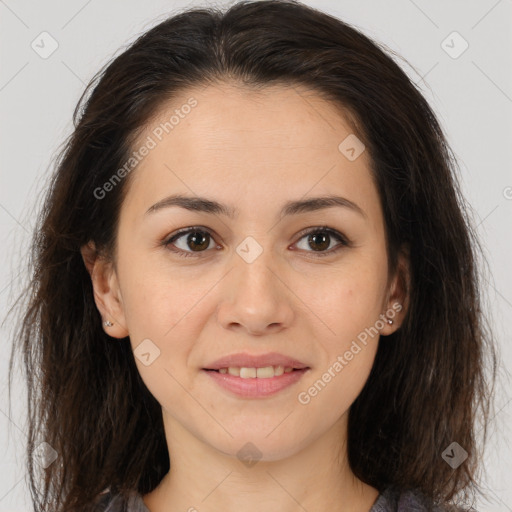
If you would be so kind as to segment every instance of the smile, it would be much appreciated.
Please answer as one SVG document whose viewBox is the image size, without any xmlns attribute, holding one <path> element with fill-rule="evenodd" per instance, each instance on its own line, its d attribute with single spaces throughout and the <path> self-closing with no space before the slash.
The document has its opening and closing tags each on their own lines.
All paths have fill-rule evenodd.
<svg viewBox="0 0 512 512">
<path fill-rule="evenodd" d="M 222 388 L 238 396 L 246 398 L 255 398 L 271 396 L 297 383 L 310 368 L 296 369 L 289 367 L 285 368 L 281 366 L 274 367 L 270 366 L 265 368 L 230 367 L 217 370 L 202 370 L 207 375 L 218 385 Z"/>
</svg>

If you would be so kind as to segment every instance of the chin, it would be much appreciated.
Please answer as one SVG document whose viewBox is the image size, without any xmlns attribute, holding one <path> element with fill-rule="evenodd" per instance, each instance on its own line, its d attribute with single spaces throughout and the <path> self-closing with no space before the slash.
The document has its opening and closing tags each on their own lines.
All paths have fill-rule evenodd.
<svg viewBox="0 0 512 512">
<path fill-rule="evenodd" d="M 225 455 L 236 458 L 250 467 L 257 462 L 268 462 L 282 460 L 293 455 L 301 450 L 303 443 L 291 437 L 287 431 L 284 437 L 276 433 L 268 434 L 272 429 L 267 431 L 257 430 L 255 431 L 247 430 L 243 433 L 236 434 L 235 432 L 230 431 L 234 438 L 224 439 L 222 443 L 210 443 L 213 447 Z"/>
</svg>

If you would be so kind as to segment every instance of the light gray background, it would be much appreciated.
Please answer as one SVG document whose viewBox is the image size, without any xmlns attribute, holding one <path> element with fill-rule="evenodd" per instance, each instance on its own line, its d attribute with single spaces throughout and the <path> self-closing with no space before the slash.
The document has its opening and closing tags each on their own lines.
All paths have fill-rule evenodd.
<svg viewBox="0 0 512 512">
<path fill-rule="evenodd" d="M 510 271 L 512 202 L 511 146 L 512 77 L 511 40 L 512 0 L 451 1 L 395 0 L 390 2 L 345 0 L 312 0 L 304 2 L 335 15 L 401 54 L 414 68 L 398 61 L 410 77 L 419 84 L 438 115 L 460 164 L 464 194 L 474 209 L 475 223 L 486 251 L 492 274 L 484 283 L 485 303 L 491 314 L 501 353 L 494 425 L 486 458 L 484 489 L 488 489 L 489 501 L 479 500 L 477 509 L 495 512 L 512 511 L 512 453 L 510 442 L 512 408 L 509 371 L 512 366 L 512 342 L 509 321 L 512 316 L 512 276 Z M 0 271 L 0 302 L 2 319 L 24 279 L 22 264 L 33 223 L 37 197 L 45 185 L 55 151 L 72 129 L 71 115 L 81 92 L 97 70 L 137 36 L 173 12 L 187 6 L 206 5 L 225 6 L 233 2 L 193 2 L 156 0 L 148 4 L 133 0 L 96 0 L 48 1 L 0 0 L 0 107 L 1 111 L 0 232 L 2 243 Z M 13 409 L 9 412 L 7 398 L 7 368 L 10 351 L 12 322 L 6 322 L 1 331 L 0 388 L 0 444 L 3 452 L 0 458 L 0 512 L 31 510 L 23 465 L 25 433 L 25 389 L 19 379 L 15 387 Z M 60 46 L 48 59 L 42 59 L 30 46 L 42 31 L 48 31 Z M 441 43 L 455 30 L 469 43 L 468 49 L 455 60 L 445 52 Z M 447 42 L 457 50 L 461 41 Z"/>
</svg>

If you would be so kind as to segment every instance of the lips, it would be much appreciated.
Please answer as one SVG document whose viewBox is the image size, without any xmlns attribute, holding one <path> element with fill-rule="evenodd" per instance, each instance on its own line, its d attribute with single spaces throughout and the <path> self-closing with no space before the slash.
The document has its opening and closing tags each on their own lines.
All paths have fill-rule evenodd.
<svg viewBox="0 0 512 512">
<path fill-rule="evenodd" d="M 296 369 L 280 375 L 266 378 L 245 378 L 238 376 L 228 374 L 224 374 L 219 370 L 202 370 L 205 376 L 212 382 L 231 395 L 244 399 L 255 399 L 268 398 L 283 392 L 287 389 L 292 389 L 311 369 Z"/>
<path fill-rule="evenodd" d="M 253 355 L 245 353 L 238 353 L 225 356 L 206 365 L 203 369 L 206 370 L 218 370 L 222 368 L 236 367 L 241 368 L 262 368 L 270 366 L 278 366 L 289 367 L 295 369 L 305 369 L 309 368 L 307 365 L 296 359 L 274 352 L 270 352 L 271 353 L 257 354 Z"/>
</svg>

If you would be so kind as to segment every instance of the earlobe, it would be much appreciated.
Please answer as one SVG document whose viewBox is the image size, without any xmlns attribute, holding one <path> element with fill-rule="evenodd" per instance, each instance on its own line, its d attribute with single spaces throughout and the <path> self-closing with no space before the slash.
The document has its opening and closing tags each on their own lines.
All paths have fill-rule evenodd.
<svg viewBox="0 0 512 512">
<path fill-rule="evenodd" d="M 82 258 L 91 278 L 92 285 L 95 303 L 101 317 L 104 330 L 109 336 L 117 338 L 124 338 L 129 335 L 126 327 L 125 318 L 121 295 L 116 274 L 110 261 L 98 254 L 93 242 L 89 243 L 81 247 Z"/>
</svg>

